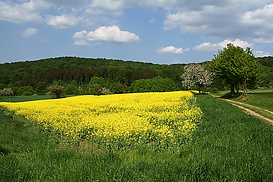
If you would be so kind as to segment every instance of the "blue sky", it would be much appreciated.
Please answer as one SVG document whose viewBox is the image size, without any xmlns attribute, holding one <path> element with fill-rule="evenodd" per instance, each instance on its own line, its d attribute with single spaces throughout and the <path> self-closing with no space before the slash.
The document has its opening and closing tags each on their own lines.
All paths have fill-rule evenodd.
<svg viewBox="0 0 273 182">
<path fill-rule="evenodd" d="M 165 64 L 201 62 L 211 60 L 215 54 L 229 43 L 245 48 L 249 46 L 257 57 L 269 56 L 273 54 L 273 4 L 271 0 L 227 0 L 223 1 L 207 0 L 198 0 L 194 1 L 182 0 L 76 0 L 0 0 L 0 51 L 0 63 L 33 60 L 52 57 L 69 56 L 118 59 Z"/>
</svg>

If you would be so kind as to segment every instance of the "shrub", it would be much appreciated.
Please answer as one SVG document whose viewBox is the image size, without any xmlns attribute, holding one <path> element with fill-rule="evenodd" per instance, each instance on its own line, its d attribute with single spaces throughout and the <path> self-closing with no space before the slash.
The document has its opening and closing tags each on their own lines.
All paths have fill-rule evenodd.
<svg viewBox="0 0 273 182">
<path fill-rule="evenodd" d="M 8 97 L 14 94 L 13 90 L 10 88 L 5 88 L 2 90 L 0 90 L 0 94 L 4 96 L 7 96 Z"/>
<path fill-rule="evenodd" d="M 54 96 L 54 98 L 60 98 L 64 97 L 63 92 L 63 86 L 59 85 L 53 85 L 48 87 L 49 93 L 47 93 Z"/>
<path fill-rule="evenodd" d="M 96 84 L 92 84 L 91 86 L 90 84 L 89 93 L 89 94 L 94 95 L 106 95 L 111 94 L 111 91 L 110 90 L 106 88 L 101 86 L 102 85 Z"/>
</svg>

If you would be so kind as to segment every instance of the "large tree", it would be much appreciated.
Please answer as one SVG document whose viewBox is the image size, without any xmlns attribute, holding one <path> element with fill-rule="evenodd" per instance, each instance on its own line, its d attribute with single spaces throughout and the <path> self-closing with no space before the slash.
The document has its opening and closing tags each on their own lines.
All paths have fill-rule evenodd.
<svg viewBox="0 0 273 182">
<path fill-rule="evenodd" d="M 223 48 L 223 50 L 219 50 L 217 55 L 214 55 L 214 57 L 210 63 L 209 68 L 213 71 L 220 77 L 225 80 L 227 84 L 230 84 L 231 91 L 231 95 L 233 96 L 235 92 L 235 88 L 239 88 L 240 84 L 242 86 L 246 93 L 247 88 L 250 84 L 252 85 L 256 82 L 260 68 L 259 63 L 255 58 L 254 54 L 253 54 L 251 49 L 249 47 L 245 49 L 242 48 L 238 46 L 234 46 L 233 44 L 228 44 L 227 47 Z"/>
<path fill-rule="evenodd" d="M 197 88 L 199 92 L 200 93 L 204 87 L 205 87 L 211 84 L 212 82 L 213 77 L 213 73 L 206 69 L 206 65 L 204 64 L 189 64 L 185 66 L 185 70 L 181 77 L 183 79 L 182 84 L 183 86 L 188 88 L 189 89 L 193 88 Z"/>
</svg>

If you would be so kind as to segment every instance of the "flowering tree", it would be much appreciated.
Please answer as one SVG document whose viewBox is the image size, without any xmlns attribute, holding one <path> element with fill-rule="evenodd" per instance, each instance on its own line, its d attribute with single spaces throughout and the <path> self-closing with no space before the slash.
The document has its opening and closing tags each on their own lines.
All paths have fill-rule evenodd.
<svg viewBox="0 0 273 182">
<path fill-rule="evenodd" d="M 10 88 L 5 88 L 2 90 L 0 90 L 0 94 L 4 96 L 7 96 L 8 97 L 14 94 L 13 90 Z"/>
<path fill-rule="evenodd" d="M 183 79 L 182 84 L 183 86 L 189 88 L 187 89 L 197 88 L 200 94 L 202 90 L 202 89 L 212 83 L 213 76 L 214 74 L 208 70 L 207 70 L 205 65 L 203 64 L 190 64 L 185 66 L 185 71 L 181 77 Z"/>
</svg>

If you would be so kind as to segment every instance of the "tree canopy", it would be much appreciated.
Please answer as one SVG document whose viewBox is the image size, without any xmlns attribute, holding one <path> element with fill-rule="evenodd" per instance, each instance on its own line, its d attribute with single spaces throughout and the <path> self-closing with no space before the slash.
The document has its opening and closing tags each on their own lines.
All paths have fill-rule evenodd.
<svg viewBox="0 0 273 182">
<path fill-rule="evenodd" d="M 182 84 L 182 79 L 181 75 L 184 73 L 186 64 L 176 64 L 166 65 L 138 62 L 98 58 L 63 57 L 50 58 L 33 61 L 26 61 L 0 64 L 0 90 L 10 87 L 13 91 L 13 95 L 22 95 L 45 94 L 50 86 L 55 85 L 59 85 L 63 86 L 63 95 L 91 94 L 92 88 L 98 88 L 103 87 L 110 90 L 114 94 L 131 92 L 154 91 L 158 91 L 179 90 L 183 89 Z M 262 71 L 258 84 L 264 87 L 272 85 L 273 75 L 273 57 L 266 57 L 262 58 L 255 58 L 255 63 L 260 62 Z M 218 77 L 214 77 L 212 85 L 208 89 L 224 90 L 232 82 L 226 80 L 226 77 L 218 73 Z M 255 68 L 254 70 L 254 76 L 245 77 L 248 87 L 257 83 Z M 242 79 L 238 79 L 238 82 L 234 82 L 237 86 L 242 84 Z M 253 70 L 244 69 L 247 74 L 252 72 Z M 249 58 L 253 59 L 253 55 Z M 198 65 L 205 63 L 198 63 Z M 246 52 L 244 50 L 240 52 Z M 236 62 L 237 64 L 241 62 Z"/>
<path fill-rule="evenodd" d="M 252 52 L 250 48 L 244 49 L 238 46 L 234 46 L 233 44 L 228 44 L 223 50 L 219 50 L 217 56 L 216 54 L 209 64 L 209 68 L 213 71 L 220 77 L 225 80 L 227 84 L 230 84 L 231 91 L 231 95 L 234 95 L 236 87 L 238 92 L 238 89 L 241 85 L 245 91 L 248 86 L 255 84 L 257 80 L 259 72 L 260 65 Z"/>
</svg>

